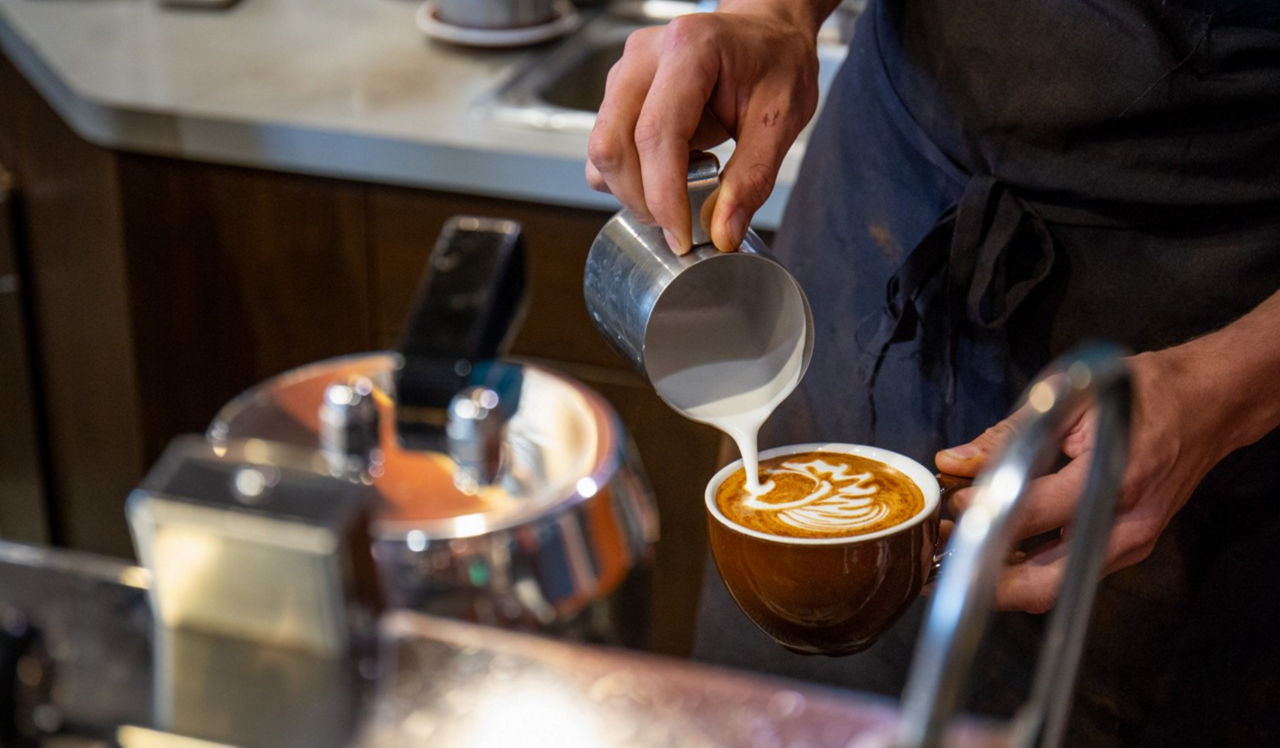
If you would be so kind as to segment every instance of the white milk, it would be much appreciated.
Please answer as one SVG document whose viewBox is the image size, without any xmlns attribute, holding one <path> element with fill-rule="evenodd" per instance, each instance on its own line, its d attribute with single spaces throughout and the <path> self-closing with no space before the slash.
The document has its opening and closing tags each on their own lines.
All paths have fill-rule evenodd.
<svg viewBox="0 0 1280 748">
<path fill-rule="evenodd" d="M 758 431 L 779 404 L 795 389 L 806 367 L 812 336 L 807 302 L 793 279 L 778 265 L 762 258 L 742 253 L 719 254 L 689 267 L 672 281 L 655 304 L 647 324 L 644 346 L 645 367 L 659 395 L 688 418 L 711 425 L 731 436 L 742 453 L 749 490 L 759 491 L 757 447 Z"/>
<path fill-rule="evenodd" d="M 716 340 L 706 341 L 707 362 L 676 371 L 655 382 L 655 388 L 689 418 L 718 428 L 734 440 L 742 454 L 749 492 L 758 493 L 766 489 L 759 482 L 757 437 L 760 428 L 776 408 L 796 387 L 803 372 L 806 340 L 801 327 L 792 340 L 782 340 L 759 358 L 743 360 L 718 359 Z"/>
</svg>

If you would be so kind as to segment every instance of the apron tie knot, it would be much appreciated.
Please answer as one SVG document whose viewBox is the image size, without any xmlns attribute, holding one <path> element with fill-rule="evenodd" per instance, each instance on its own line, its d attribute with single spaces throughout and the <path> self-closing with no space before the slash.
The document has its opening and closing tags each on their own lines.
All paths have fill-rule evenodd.
<svg viewBox="0 0 1280 748">
<path fill-rule="evenodd" d="M 874 384 L 885 356 L 892 344 L 914 339 L 919 328 L 924 337 L 923 351 L 937 351 L 937 372 L 944 378 L 947 407 L 955 403 L 957 342 L 963 330 L 1000 330 L 1036 287 L 1049 276 L 1055 257 L 1054 241 L 1042 217 L 1005 184 L 989 174 L 970 177 L 959 199 L 941 215 L 933 227 L 908 255 L 887 283 L 884 309 L 863 322 L 862 330 L 873 330 L 869 336 L 859 336 L 862 352 L 860 371 L 871 402 L 870 415 L 872 434 L 875 427 Z"/>
</svg>

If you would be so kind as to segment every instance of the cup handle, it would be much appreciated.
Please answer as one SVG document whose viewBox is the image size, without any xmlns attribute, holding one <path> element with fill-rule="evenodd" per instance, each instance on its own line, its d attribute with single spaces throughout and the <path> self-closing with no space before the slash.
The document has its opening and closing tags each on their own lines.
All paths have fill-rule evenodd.
<svg viewBox="0 0 1280 748">
<path fill-rule="evenodd" d="M 932 564 L 927 575 L 924 583 L 926 586 L 935 582 L 941 572 L 946 559 L 952 555 L 953 551 L 948 548 L 939 551 L 934 554 Z"/>
<path fill-rule="evenodd" d="M 1007 563 L 1012 564 L 1022 563 L 1027 557 L 1037 551 L 1041 546 L 1061 540 L 1063 530 L 1059 528 L 1019 541 L 1010 551 L 1007 558 Z M 959 490 L 970 487 L 974 482 L 973 478 L 938 472 L 934 475 L 940 486 L 940 503 L 943 519 L 954 519 L 953 515 L 945 508 L 951 494 Z M 946 558 L 953 554 L 949 549 L 944 548 L 934 554 L 932 565 L 925 581 L 926 585 L 935 581 L 941 570 Z"/>
<path fill-rule="evenodd" d="M 972 486 L 974 478 L 938 472 L 934 475 L 939 484 L 940 490 L 939 502 L 942 509 L 942 516 L 947 519 L 953 519 L 952 515 L 946 508 L 947 501 L 953 492 Z M 946 559 L 953 554 L 949 548 L 943 548 L 936 551 L 933 557 L 933 561 L 925 581 L 926 585 L 934 582 L 941 571 Z"/>
<path fill-rule="evenodd" d="M 935 474 L 940 488 L 940 505 L 943 509 L 943 517 L 947 519 L 955 519 L 947 510 L 946 506 L 952 494 L 962 489 L 972 486 L 974 479 L 970 477 L 960 476 L 940 472 Z"/>
</svg>

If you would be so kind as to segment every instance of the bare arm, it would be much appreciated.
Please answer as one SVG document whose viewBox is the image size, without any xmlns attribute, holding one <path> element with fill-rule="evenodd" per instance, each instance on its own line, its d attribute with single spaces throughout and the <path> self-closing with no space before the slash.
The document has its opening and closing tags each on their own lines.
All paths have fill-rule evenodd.
<svg viewBox="0 0 1280 748">
<path fill-rule="evenodd" d="M 710 225 L 713 242 L 726 252 L 739 246 L 751 217 L 772 191 L 784 155 L 815 111 L 818 96 L 816 34 L 824 18 L 839 4 L 839 0 L 723 0 L 717 12 L 683 15 L 665 26 L 639 30 L 628 38 L 623 58 L 610 70 L 606 91 L 589 144 L 587 178 L 594 189 L 611 192 L 633 212 L 662 226 L 673 249 L 682 253 L 690 249 L 690 228 L 686 184 L 688 150 L 708 148 L 733 137 L 736 151 L 723 169 L 720 190 Z"/>
<path fill-rule="evenodd" d="M 1149 555 L 1161 533 L 1211 468 L 1234 450 L 1253 443 L 1280 426 L 1280 290 L 1242 318 L 1216 332 L 1164 350 L 1138 354 L 1128 359 L 1135 380 L 1129 460 L 1107 551 L 1105 574 L 1137 563 Z M 1093 412 L 1087 410 L 1063 439 L 1062 450 L 1071 461 L 1058 472 L 1033 481 L 1017 537 L 1029 537 L 1061 527 L 1067 535 L 1093 444 Z M 998 607 L 1041 612 L 1053 606 L 1065 567 L 1066 543 L 1059 541 L 1021 563 L 1005 569 L 997 595 Z M 939 470 L 964 475 L 975 475 L 1006 441 L 1016 424 L 1017 414 L 987 430 L 972 442 L 939 452 L 936 459 Z M 958 510 L 965 508 L 971 495 L 961 491 L 954 497 Z"/>
</svg>

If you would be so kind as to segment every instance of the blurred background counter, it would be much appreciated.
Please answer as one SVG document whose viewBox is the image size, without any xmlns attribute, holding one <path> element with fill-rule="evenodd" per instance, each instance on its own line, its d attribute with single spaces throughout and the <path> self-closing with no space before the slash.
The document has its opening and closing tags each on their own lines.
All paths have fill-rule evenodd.
<svg viewBox="0 0 1280 748">
<path fill-rule="evenodd" d="M 0 0 L 0 48 L 78 136 L 101 147 L 181 158 L 610 211 L 617 207 L 611 197 L 590 191 L 582 176 L 588 130 L 579 122 L 554 129 L 513 122 L 501 112 L 503 84 L 550 53 L 558 41 L 522 48 L 473 49 L 427 40 L 414 22 L 420 3 L 409 0 L 245 0 L 225 9 L 196 10 L 167 7 L 156 0 Z M 775 226 L 798 160 L 793 157 L 783 170 L 780 191 L 758 217 L 763 228 Z M 600 11 L 584 7 L 582 17 L 588 20 Z"/>
<path fill-rule="evenodd" d="M 716 467 L 718 436 L 673 414 L 602 342 L 587 319 L 581 291 L 582 266 L 592 239 L 617 205 L 611 197 L 591 192 L 582 177 L 591 113 L 553 106 L 512 87 L 558 59 L 556 74 L 539 83 L 590 103 L 626 33 L 597 7 L 581 8 L 585 26 L 565 39 L 519 49 L 468 49 L 427 39 L 414 23 L 419 3 L 402 0 L 245 0 L 223 10 L 177 9 L 149 0 L 0 0 L 0 359 L 6 389 L 0 403 L 0 537 L 129 557 L 131 550 L 122 507 L 126 495 L 175 434 L 203 431 L 220 405 L 253 384 L 295 366 L 340 354 L 387 348 L 393 344 L 433 241 L 447 217 L 464 212 L 522 221 L 531 263 L 532 306 L 511 352 L 565 372 L 598 390 L 618 409 L 647 467 L 664 521 L 655 577 L 652 648 L 675 655 L 687 652 L 705 546 L 700 490 Z M 774 227 L 801 154 L 799 146 L 783 168 L 779 189 L 759 217 L 762 229 Z M 824 82 L 839 59 L 828 54 Z"/>
</svg>

